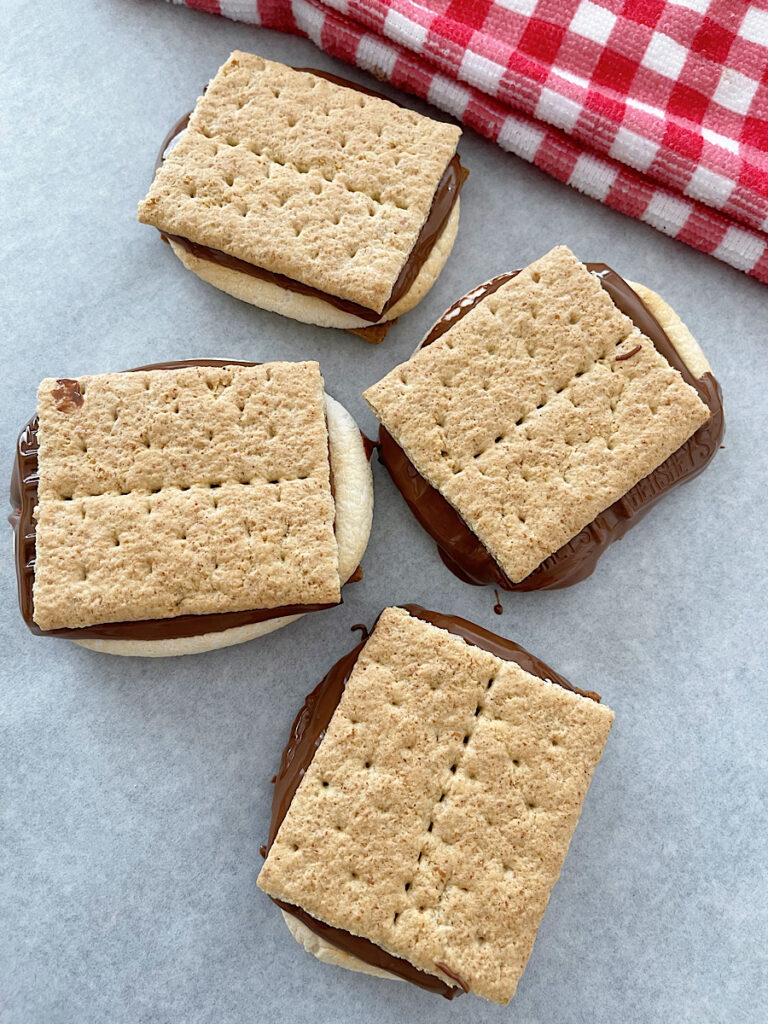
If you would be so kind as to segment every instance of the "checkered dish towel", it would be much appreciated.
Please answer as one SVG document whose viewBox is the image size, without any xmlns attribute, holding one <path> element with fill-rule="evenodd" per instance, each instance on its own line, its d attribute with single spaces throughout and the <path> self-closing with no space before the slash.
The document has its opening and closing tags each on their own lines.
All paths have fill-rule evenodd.
<svg viewBox="0 0 768 1024">
<path fill-rule="evenodd" d="M 193 8 L 308 37 L 326 52 L 429 101 L 500 145 L 584 193 L 768 283 L 768 0 L 489 0 L 173 0 Z"/>
</svg>

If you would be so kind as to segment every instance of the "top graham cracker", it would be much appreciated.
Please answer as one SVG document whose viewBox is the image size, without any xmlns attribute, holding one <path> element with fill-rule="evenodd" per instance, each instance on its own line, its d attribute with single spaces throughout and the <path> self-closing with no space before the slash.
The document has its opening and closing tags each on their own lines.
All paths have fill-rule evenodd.
<svg viewBox="0 0 768 1024">
<path fill-rule="evenodd" d="M 334 295 L 381 312 L 429 214 L 435 191 L 457 145 L 461 129 L 307 73 L 236 50 L 198 100 L 187 129 L 159 169 L 147 197 L 139 204 L 139 220 Z"/>
<path fill-rule="evenodd" d="M 422 349 L 367 390 L 363 396 L 423 477 L 447 499 L 513 582 L 519 582 L 680 447 L 710 416 L 709 410 L 683 378 L 617 308 L 597 280 L 566 247 L 560 245 L 483 300 L 435 342 Z"/>
<path fill-rule="evenodd" d="M 38 392 L 39 438 L 39 475 L 34 586 L 34 622 L 46 629 L 312 603 L 338 603 L 340 591 L 322 376 L 317 362 L 278 362 L 256 366 L 194 367 L 85 376 L 75 381 L 43 380 Z"/>
<path fill-rule="evenodd" d="M 531 952 L 536 932 L 564 860 L 593 771 L 600 757 L 614 717 L 609 708 L 541 679 L 397 608 L 385 609 L 359 657 L 325 735 L 293 799 L 257 881 L 269 895 L 301 907 L 312 916 L 370 940 L 420 969 L 454 983 L 459 976 L 476 994 L 504 1004 L 511 998 Z"/>
</svg>

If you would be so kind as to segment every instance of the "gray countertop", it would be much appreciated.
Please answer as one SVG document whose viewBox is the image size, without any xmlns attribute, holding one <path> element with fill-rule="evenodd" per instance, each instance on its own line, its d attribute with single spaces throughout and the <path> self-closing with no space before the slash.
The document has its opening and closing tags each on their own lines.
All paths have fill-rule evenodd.
<svg viewBox="0 0 768 1024">
<path fill-rule="evenodd" d="M 11 557 L 0 568 L 2 594 L 0 972 L 0 1020 L 5 1024 L 226 1024 L 249 1021 L 394 1022 L 430 1019 L 543 1024 L 759 1021 L 766 1004 L 766 495 L 765 392 L 768 385 L 768 288 L 582 196 L 468 131 L 460 148 L 471 175 L 463 196 L 460 235 L 447 267 L 427 299 L 376 348 L 348 334 L 301 325 L 241 304 L 187 274 L 154 232 L 134 219 L 160 140 L 234 47 L 367 80 L 300 40 L 154 2 L 5 2 L 3 221 L 2 321 L 8 364 L 0 382 L 2 458 L 9 468 L 17 432 L 34 408 L 37 381 L 193 356 L 320 359 L 327 387 L 371 434 L 376 428 L 360 392 L 410 353 L 425 329 L 456 297 L 494 274 L 525 264 L 560 242 L 664 293 L 700 340 L 724 389 L 727 423 L 726 445 L 703 476 L 674 492 L 603 559 L 590 580 L 561 592 L 506 595 L 503 618 L 494 616 L 492 591 L 467 587 L 449 574 L 382 469 L 375 464 L 376 510 L 363 583 L 349 589 L 343 606 L 305 619 L 262 640 L 216 653 L 165 661 L 111 658 L 29 634 L 18 615 Z M 410 601 L 461 614 L 521 642 L 581 687 L 596 689 L 616 712 L 616 723 L 516 998 L 506 1010 L 467 996 L 451 1004 L 412 988 L 320 965 L 294 944 L 276 909 L 255 886 L 269 814 L 272 775 L 301 699 L 353 641 L 350 624 L 373 620 L 383 606 Z"/>
</svg>

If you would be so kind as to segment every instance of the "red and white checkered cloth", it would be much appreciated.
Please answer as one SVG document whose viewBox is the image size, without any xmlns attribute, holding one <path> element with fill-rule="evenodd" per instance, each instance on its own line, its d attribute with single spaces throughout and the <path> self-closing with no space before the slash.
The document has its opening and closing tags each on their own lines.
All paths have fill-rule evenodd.
<svg viewBox="0 0 768 1024">
<path fill-rule="evenodd" d="M 587 194 L 768 283 L 768 0 L 467 0 L 173 0 L 191 7 L 311 38 L 322 49 L 440 107 L 501 146 Z"/>
</svg>

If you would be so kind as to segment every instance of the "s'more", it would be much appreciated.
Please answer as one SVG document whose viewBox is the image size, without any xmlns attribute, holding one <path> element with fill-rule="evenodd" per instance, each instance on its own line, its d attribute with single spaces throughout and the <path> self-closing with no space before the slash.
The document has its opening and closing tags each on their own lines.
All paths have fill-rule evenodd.
<svg viewBox="0 0 768 1024">
<path fill-rule="evenodd" d="M 380 457 L 421 525 L 430 533 L 445 564 L 464 581 L 515 590 L 556 589 L 589 577 L 607 546 L 627 533 L 671 488 L 701 473 L 721 445 L 724 427 L 721 393 L 703 351 L 675 312 L 659 295 L 644 286 L 627 282 L 604 263 L 582 263 L 562 245 L 522 270 L 500 275 L 459 299 L 436 323 L 414 354 L 363 393 L 380 422 Z"/>
<path fill-rule="evenodd" d="M 369 537 L 373 504 L 372 480 L 363 438 L 350 414 L 327 394 L 317 362 L 271 362 L 262 365 L 205 359 L 150 366 L 133 371 L 43 380 L 38 390 L 37 413 L 20 434 L 11 491 L 19 599 L 23 618 L 34 634 L 66 638 L 91 649 L 119 655 L 162 656 L 198 653 L 260 637 L 308 613 L 338 605 L 344 583 L 361 577 L 360 562 Z"/>
<path fill-rule="evenodd" d="M 322 961 L 388 978 L 399 978 L 449 998 L 467 991 L 504 1005 L 512 998 L 530 955 L 540 923 L 563 864 L 595 768 L 601 756 L 614 716 L 595 693 L 579 690 L 523 648 L 464 619 L 409 605 L 383 610 L 370 636 L 338 663 L 311 694 L 295 721 L 276 781 L 270 833 L 258 885 L 278 904 L 294 937 Z"/>
<path fill-rule="evenodd" d="M 404 108 L 356 84 L 321 71 L 293 68 L 236 50 L 216 73 L 175 139 L 169 142 L 147 197 L 139 204 L 139 220 L 159 229 L 181 262 L 205 281 L 246 302 L 307 323 L 350 330 L 374 342 L 381 341 L 389 325 L 422 299 L 442 271 L 458 230 L 460 190 L 466 176 L 456 152 L 461 130 Z"/>
</svg>

